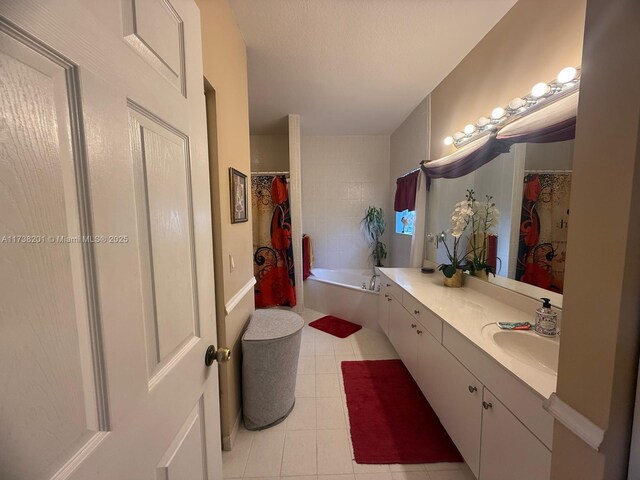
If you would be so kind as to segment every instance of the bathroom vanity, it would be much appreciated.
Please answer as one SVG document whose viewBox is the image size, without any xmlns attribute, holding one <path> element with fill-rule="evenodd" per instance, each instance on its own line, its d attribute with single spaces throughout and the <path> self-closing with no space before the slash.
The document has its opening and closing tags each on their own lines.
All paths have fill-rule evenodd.
<svg viewBox="0 0 640 480">
<path fill-rule="evenodd" d="M 498 329 L 496 322 L 533 322 L 534 312 L 505 303 L 498 289 L 496 295 L 486 288 L 500 289 L 494 286 L 447 288 L 442 286 L 442 274 L 423 275 L 418 269 L 398 268 L 382 268 L 379 301 L 379 319 L 380 325 L 433 408 L 478 480 L 542 480 L 550 477 L 553 419 L 543 408 L 543 403 L 555 389 L 559 343 L 559 339 L 540 337 L 532 331 L 508 331 Z"/>
</svg>

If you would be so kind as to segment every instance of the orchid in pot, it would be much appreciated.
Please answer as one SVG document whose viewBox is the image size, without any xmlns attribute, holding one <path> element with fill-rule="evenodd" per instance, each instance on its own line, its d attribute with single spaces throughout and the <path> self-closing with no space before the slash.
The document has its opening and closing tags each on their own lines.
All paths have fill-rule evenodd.
<svg viewBox="0 0 640 480">
<path fill-rule="evenodd" d="M 476 201 L 474 190 L 467 190 L 467 200 L 471 206 L 473 213 L 471 219 L 471 233 L 468 246 L 468 252 L 470 257 L 469 268 L 470 273 L 475 276 L 481 277 L 486 279 L 489 273 L 495 275 L 495 270 L 494 265 L 489 262 L 488 253 L 489 237 L 495 235 L 494 229 L 499 223 L 500 213 L 496 206 L 492 196 L 487 195 L 485 202 Z"/>
<path fill-rule="evenodd" d="M 466 229 L 472 221 L 473 211 L 471 203 L 467 197 L 467 200 L 457 203 L 454 208 L 451 218 L 451 222 L 452 228 L 448 231 L 453 238 L 453 247 L 449 248 L 447 241 L 447 234 L 443 231 L 436 239 L 436 247 L 441 243 L 445 246 L 447 256 L 449 263 L 440 264 L 438 268 L 445 275 L 444 284 L 450 287 L 460 287 L 462 283 L 462 273 L 469 268 L 467 258 L 467 254 L 462 254 L 462 249 L 460 242 Z"/>
</svg>

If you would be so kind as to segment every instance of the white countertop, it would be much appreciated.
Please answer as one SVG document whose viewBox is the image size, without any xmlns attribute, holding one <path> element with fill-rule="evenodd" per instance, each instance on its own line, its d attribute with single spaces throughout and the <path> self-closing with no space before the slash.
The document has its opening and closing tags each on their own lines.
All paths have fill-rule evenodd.
<svg viewBox="0 0 640 480">
<path fill-rule="evenodd" d="M 437 315 L 445 322 L 482 350 L 504 368 L 527 385 L 540 396 L 547 398 L 556 390 L 557 374 L 540 370 L 510 355 L 492 341 L 490 337 L 482 332 L 482 327 L 499 322 L 528 322 L 533 323 L 535 312 L 524 312 L 466 286 L 459 288 L 448 288 L 443 285 L 443 275 L 437 271 L 433 274 L 423 274 L 417 268 L 380 268 L 381 272 Z M 512 335 L 537 335 L 531 331 L 513 331 Z M 560 342 L 556 336 L 552 341 Z"/>
</svg>

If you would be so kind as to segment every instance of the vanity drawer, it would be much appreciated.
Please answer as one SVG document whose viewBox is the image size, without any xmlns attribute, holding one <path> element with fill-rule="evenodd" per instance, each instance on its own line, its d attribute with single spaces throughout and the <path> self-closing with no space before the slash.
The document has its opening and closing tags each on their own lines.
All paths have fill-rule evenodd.
<svg viewBox="0 0 640 480">
<path fill-rule="evenodd" d="M 442 341 L 442 329 L 443 327 L 442 320 L 408 293 L 403 290 L 402 304 L 409 313 L 425 327 L 427 331 L 441 343 Z"/>
<path fill-rule="evenodd" d="M 402 299 L 402 295 L 403 289 L 384 275 L 381 275 L 380 280 L 381 285 L 387 288 L 387 292 L 394 297 L 399 301 L 403 300 Z"/>
<path fill-rule="evenodd" d="M 481 350 L 450 326 L 444 324 L 442 342 L 444 347 L 451 353 L 477 378 L 499 398 L 507 407 L 547 448 L 551 449 L 553 433 L 553 419 L 550 414 L 543 409 L 543 398 L 501 366 L 486 353 Z"/>
</svg>

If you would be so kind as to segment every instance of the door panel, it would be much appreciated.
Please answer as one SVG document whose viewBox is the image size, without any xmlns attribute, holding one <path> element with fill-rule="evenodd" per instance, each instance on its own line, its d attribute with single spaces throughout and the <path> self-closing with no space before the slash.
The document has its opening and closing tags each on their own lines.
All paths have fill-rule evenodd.
<svg viewBox="0 0 640 480">
<path fill-rule="evenodd" d="M 93 292 L 93 285 L 87 284 L 83 261 L 90 245 L 80 243 L 81 235 L 77 198 L 75 158 L 72 146 L 75 119 L 68 110 L 77 95 L 73 67 L 46 50 L 36 51 L 30 39 L 0 25 L 0 79 L 0 88 L 3 100 L 0 105 L 0 256 L 0 301 L 3 324 L 0 340 L 0 379 L 2 406 L 0 413 L 0 478 L 34 478 L 51 473 L 59 457 L 73 456 L 100 426 L 106 410 L 106 398 L 97 399 L 96 385 L 101 384 L 99 358 L 93 356 L 91 334 L 97 327 L 97 319 L 88 312 L 87 292 Z"/>
<path fill-rule="evenodd" d="M 204 366 L 204 352 L 216 339 L 214 295 L 197 295 L 197 291 L 214 292 L 210 200 L 199 14 L 193 0 L 137 2 L 138 33 L 167 64 L 184 63 L 177 71 L 182 88 L 176 88 L 159 66 L 131 46 L 114 25 L 122 25 L 125 9 L 97 7 L 94 0 L 0 0 L 0 49 L 2 101 L 0 105 L 0 235 L 46 235 L 56 242 L 0 244 L 0 396 L 0 478 L 89 480 L 99 478 L 154 480 L 161 477 L 221 479 L 221 466 L 217 368 Z M 171 26 L 166 11 L 178 19 Z M 58 238 L 87 238 L 70 242 Z"/>
<path fill-rule="evenodd" d="M 184 344 L 199 334 L 199 324 L 195 307 L 197 303 L 197 293 L 193 253 L 191 206 L 191 185 L 188 143 L 186 136 L 171 127 L 162 125 L 162 121 L 130 102 L 135 109 L 130 115 L 131 146 L 135 164 L 136 198 L 136 209 L 141 240 L 144 245 L 144 251 L 140 258 L 144 281 L 145 309 L 149 371 L 153 372 L 158 364 L 168 362 Z"/>
<path fill-rule="evenodd" d="M 125 38 L 134 49 L 155 69 L 160 73 L 186 97 L 186 86 L 184 80 L 185 63 L 184 52 L 183 21 L 170 2 L 163 0 L 123 0 L 123 19 Z"/>
<path fill-rule="evenodd" d="M 207 478 L 206 455 L 202 448 L 205 440 L 204 433 L 203 398 L 201 398 L 187 418 L 184 424 L 167 450 L 160 461 L 157 468 L 157 480 L 202 480 Z"/>
</svg>

